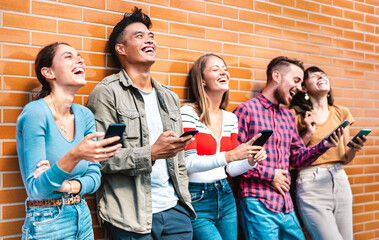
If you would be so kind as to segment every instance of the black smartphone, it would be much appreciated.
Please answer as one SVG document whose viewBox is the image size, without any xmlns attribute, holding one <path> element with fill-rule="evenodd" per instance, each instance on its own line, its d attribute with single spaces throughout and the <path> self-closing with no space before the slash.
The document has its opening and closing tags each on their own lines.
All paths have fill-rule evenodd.
<svg viewBox="0 0 379 240">
<path fill-rule="evenodd" d="M 267 141 L 269 139 L 273 132 L 272 130 L 262 130 L 260 133 L 262 134 L 259 138 L 254 141 L 252 145 L 261 146 L 263 146 Z"/>
<path fill-rule="evenodd" d="M 326 137 L 325 136 L 325 140 L 329 141 L 330 143 L 330 139 L 334 132 L 335 133 L 340 127 L 344 128 L 350 124 L 351 123 L 347 120 L 345 120 L 340 124 Z"/>
<path fill-rule="evenodd" d="M 121 123 L 116 123 L 118 124 L 111 124 L 109 125 L 104 137 L 104 139 L 115 136 L 119 136 L 120 138 L 118 141 L 111 143 L 105 146 L 106 147 L 112 146 L 117 144 L 120 143 L 122 144 L 122 139 L 123 133 L 125 129 L 126 125 Z"/>
<path fill-rule="evenodd" d="M 358 144 L 358 142 L 357 138 L 363 136 L 363 135 L 367 136 L 371 131 L 371 129 L 362 129 L 353 137 L 352 141 L 357 144 Z M 352 147 L 354 146 L 349 142 L 347 145 L 347 146 Z"/>
<path fill-rule="evenodd" d="M 190 135 L 194 136 L 200 131 L 196 130 L 189 130 L 185 132 L 179 137 L 184 137 Z"/>
</svg>

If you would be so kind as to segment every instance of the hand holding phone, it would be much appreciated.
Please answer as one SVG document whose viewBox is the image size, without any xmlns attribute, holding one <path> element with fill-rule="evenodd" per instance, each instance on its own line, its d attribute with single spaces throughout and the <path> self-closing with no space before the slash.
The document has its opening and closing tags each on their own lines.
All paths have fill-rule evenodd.
<svg viewBox="0 0 379 240">
<path fill-rule="evenodd" d="M 274 132 L 271 130 L 262 130 L 260 133 L 262 134 L 259 138 L 254 141 L 252 145 L 261 146 L 263 146 L 267 141 L 272 134 Z"/>
<path fill-rule="evenodd" d="M 123 144 L 122 143 L 122 139 L 123 133 L 125 129 L 126 125 L 121 123 L 116 123 L 118 124 L 110 124 L 105 134 L 104 139 L 111 137 L 118 136 L 121 138 L 119 140 L 109 144 L 103 147 L 107 147 L 115 145 L 119 143 Z"/>
<path fill-rule="evenodd" d="M 358 139 L 357 140 L 358 136 L 360 138 L 362 136 L 367 136 L 371 131 L 371 129 L 361 129 L 353 138 L 351 141 L 357 144 L 359 144 Z M 352 145 L 350 141 L 347 145 L 347 146 L 352 147 L 354 146 Z"/>
<path fill-rule="evenodd" d="M 336 133 L 338 129 L 342 127 L 343 128 L 344 128 L 350 124 L 351 123 L 347 120 L 345 120 L 340 124 L 326 137 L 325 138 L 326 141 L 331 142 L 331 136 L 335 133 Z"/>
<path fill-rule="evenodd" d="M 184 137 L 190 135 L 194 136 L 200 131 L 196 130 L 189 130 L 185 132 L 179 137 Z"/>
</svg>

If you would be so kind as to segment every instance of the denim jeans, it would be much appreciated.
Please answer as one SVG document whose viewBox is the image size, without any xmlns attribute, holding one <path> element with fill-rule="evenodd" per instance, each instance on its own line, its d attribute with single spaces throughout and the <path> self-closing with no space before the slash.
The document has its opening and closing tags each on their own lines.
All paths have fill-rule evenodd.
<svg viewBox="0 0 379 240">
<path fill-rule="evenodd" d="M 273 212 L 267 209 L 264 204 L 257 199 L 252 197 L 247 197 L 240 200 L 240 207 L 242 227 L 245 235 L 246 240 L 252 240 L 250 239 L 259 240 L 275 240 L 282 239 L 280 240 L 298 239 L 305 240 L 303 233 L 296 216 L 294 210 L 288 213 L 283 212 L 279 213 Z"/>
<path fill-rule="evenodd" d="M 189 190 L 191 194 L 191 201 L 197 215 L 197 219 L 192 220 L 194 239 L 201 240 L 237 240 L 237 214 L 235 201 L 230 187 L 226 179 L 221 180 L 210 183 L 189 183 Z"/>
<path fill-rule="evenodd" d="M 347 176 L 340 163 L 325 167 L 310 166 L 300 170 L 297 180 L 297 187 L 296 194 L 298 206 L 300 210 L 300 215 L 306 228 L 312 239 L 353 240 L 352 215 L 352 194 Z"/>
<path fill-rule="evenodd" d="M 26 218 L 22 230 L 22 239 L 28 240 L 31 239 L 40 240 L 47 239 L 45 240 L 62 239 L 66 240 L 77 239 L 81 239 L 85 240 L 94 239 L 94 236 L 92 226 L 92 221 L 89 209 L 83 197 L 79 204 L 57 206 L 53 207 L 27 207 L 26 212 Z"/>
<path fill-rule="evenodd" d="M 192 228 L 190 220 L 190 216 L 188 212 L 184 207 L 178 204 L 176 206 L 170 209 L 161 212 L 155 213 L 153 215 L 152 229 L 150 234 L 141 234 L 124 230 L 114 226 L 108 222 L 103 222 L 109 234 L 109 239 L 112 240 L 179 240 L 192 240 Z"/>
</svg>

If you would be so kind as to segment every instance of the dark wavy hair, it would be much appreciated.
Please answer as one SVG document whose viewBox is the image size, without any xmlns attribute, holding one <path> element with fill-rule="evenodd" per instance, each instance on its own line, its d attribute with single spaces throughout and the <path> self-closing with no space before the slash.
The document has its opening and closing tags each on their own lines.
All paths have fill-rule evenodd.
<svg viewBox="0 0 379 240">
<path fill-rule="evenodd" d="M 305 93 L 303 92 L 298 92 L 293 98 L 291 102 L 289 107 L 295 109 L 296 112 L 304 114 L 306 110 L 307 111 L 311 111 L 313 108 L 312 102 L 308 99 L 307 101 L 305 98 Z M 308 80 L 311 73 L 320 72 L 326 74 L 323 70 L 315 66 L 311 66 L 304 71 L 304 82 L 303 80 L 302 86 L 304 86 L 306 81 Z M 334 98 L 332 93 L 332 89 L 329 90 L 327 97 L 328 105 L 332 106 L 334 103 Z"/>
<path fill-rule="evenodd" d="M 134 7 L 134 8 L 131 13 L 125 13 L 123 19 L 119 22 L 116 25 L 113 29 L 112 33 L 110 34 L 109 43 L 108 41 L 110 51 L 115 61 L 121 66 L 121 63 L 117 53 L 115 49 L 116 44 L 123 43 L 123 39 L 125 35 L 126 32 L 124 31 L 127 26 L 131 24 L 136 22 L 140 22 L 143 23 L 149 30 L 152 26 L 152 24 L 150 19 L 148 15 L 144 14 L 140 8 Z"/>
<path fill-rule="evenodd" d="M 60 45 L 64 45 L 71 46 L 67 43 L 63 42 L 56 42 L 51 44 L 50 44 L 41 49 L 37 55 L 35 62 L 35 71 L 38 81 L 42 84 L 42 88 L 40 92 L 37 94 L 36 98 L 39 99 L 49 95 L 50 94 L 52 89 L 51 88 L 50 84 L 46 79 L 41 72 L 42 67 L 52 67 L 53 59 L 59 46 Z"/>
</svg>

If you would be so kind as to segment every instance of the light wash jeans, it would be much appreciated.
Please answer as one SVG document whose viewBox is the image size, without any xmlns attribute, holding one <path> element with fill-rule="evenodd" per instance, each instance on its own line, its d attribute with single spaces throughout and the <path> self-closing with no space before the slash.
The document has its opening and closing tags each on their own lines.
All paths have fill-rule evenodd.
<svg viewBox="0 0 379 240">
<path fill-rule="evenodd" d="M 195 240 L 237 240 L 237 213 L 235 201 L 232 191 L 226 179 L 221 180 L 210 183 L 189 183 L 189 190 L 191 194 L 191 201 L 197 215 L 197 219 L 192 220 L 193 234 Z"/>
<path fill-rule="evenodd" d="M 305 240 L 304 236 L 294 210 L 293 210 L 288 213 L 282 212 L 278 213 L 268 210 L 264 204 L 259 200 L 253 197 L 246 197 L 240 200 L 240 209 L 242 226 L 246 240 Z"/>
<path fill-rule="evenodd" d="M 299 171 L 297 180 L 296 195 L 300 215 L 308 232 L 313 240 L 353 240 L 352 219 L 352 194 L 346 173 L 340 164 L 335 164 L 330 166 L 324 167 L 310 166 Z"/>
<path fill-rule="evenodd" d="M 92 226 L 92 221 L 89 209 L 83 197 L 79 204 L 50 207 L 27 207 L 26 212 L 26 218 L 22 230 L 22 239 L 29 240 L 29 239 L 38 240 L 46 239 L 47 240 L 62 239 L 67 240 L 78 239 L 85 240 L 94 239 L 94 236 Z"/>
</svg>

